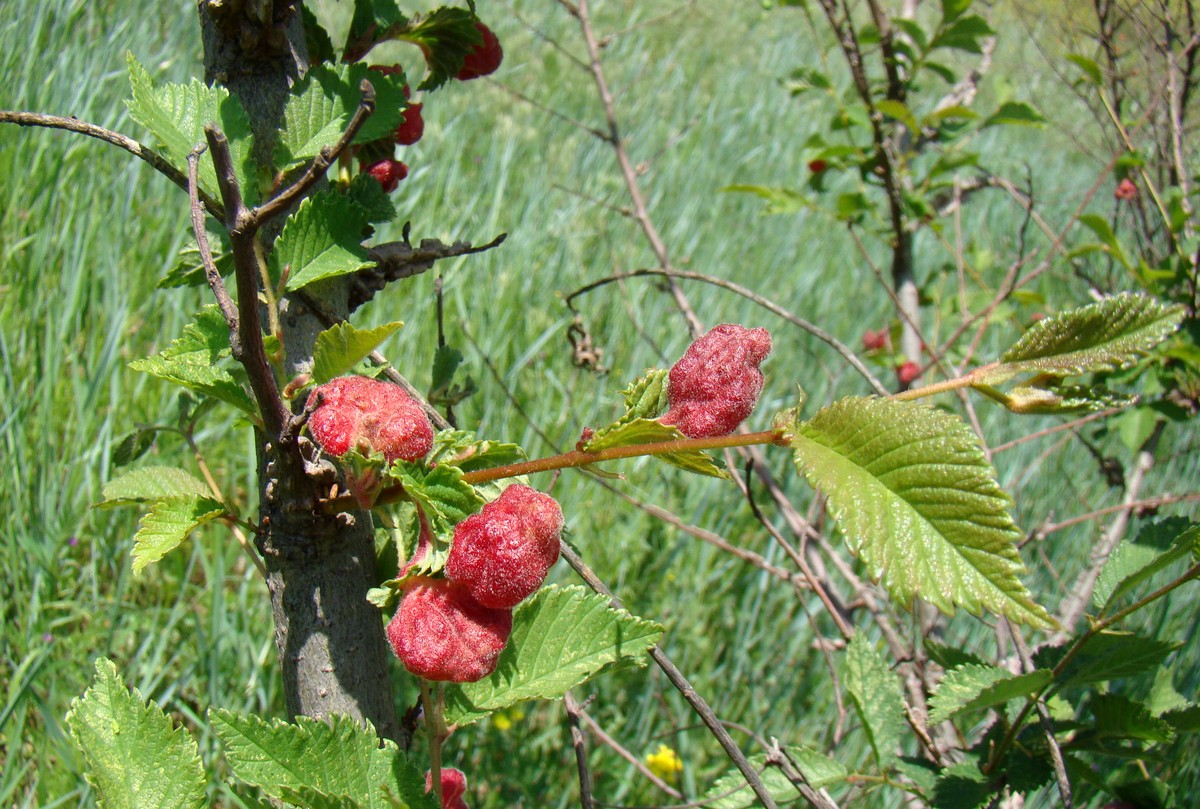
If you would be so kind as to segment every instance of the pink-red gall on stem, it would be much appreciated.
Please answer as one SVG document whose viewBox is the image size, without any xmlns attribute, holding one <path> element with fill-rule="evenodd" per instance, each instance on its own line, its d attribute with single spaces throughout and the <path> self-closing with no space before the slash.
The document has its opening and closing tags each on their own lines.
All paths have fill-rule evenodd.
<svg viewBox="0 0 1200 809">
<path fill-rule="evenodd" d="M 505 489 L 497 499 L 455 527 L 453 544 L 445 566 L 446 577 L 465 587 L 476 601 L 490 608 L 512 608 L 538 589 L 544 581 L 550 568 L 558 560 L 563 517 L 561 509 L 553 498 L 524 485 L 514 484 Z"/>
<path fill-rule="evenodd" d="M 419 103 L 410 103 L 403 112 L 404 118 L 402 122 L 394 131 L 394 141 L 399 145 L 406 146 L 414 144 L 422 138 L 425 127 L 422 114 L 423 105 Z"/>
<path fill-rule="evenodd" d="M 365 454 L 381 452 L 389 463 L 398 459 L 413 461 L 422 460 L 431 450 L 433 442 L 433 427 L 419 404 L 399 385 L 359 376 L 347 376 L 337 378 L 315 389 L 308 399 L 307 406 L 313 409 L 307 425 L 314 439 L 329 455 L 340 456 L 354 448 Z"/>
<path fill-rule="evenodd" d="M 864 333 L 862 339 L 862 343 L 864 350 L 871 351 L 879 350 L 887 347 L 890 337 L 888 329 L 884 328 L 877 331 L 868 329 Z"/>
<path fill-rule="evenodd" d="M 441 795 L 441 809 L 469 809 L 463 798 L 466 788 L 465 773 L 455 768 L 441 768 L 440 773 Z M 432 792 L 432 771 L 426 771 L 426 793 Z"/>
<path fill-rule="evenodd" d="M 491 74 L 497 70 L 503 60 L 503 51 L 497 36 L 482 22 L 476 21 L 475 26 L 482 37 L 482 42 L 476 46 L 466 57 L 462 67 L 454 78 L 465 81 Z"/>
<path fill-rule="evenodd" d="M 367 166 L 363 169 L 380 183 L 384 192 L 391 193 L 398 187 L 399 182 L 408 176 L 408 166 L 400 161 L 389 158 L 385 158 Z"/>
<path fill-rule="evenodd" d="M 681 359 L 671 368 L 668 378 L 669 409 L 659 420 L 664 424 L 676 426 L 684 435 L 692 438 L 713 437 L 730 434 L 755 409 L 764 381 L 759 366 L 770 352 L 772 345 L 769 332 L 762 328 L 749 329 L 735 324 L 723 324 L 715 327 L 692 343 Z"/>
<path fill-rule="evenodd" d="M 917 363 L 910 361 L 905 361 L 897 370 L 897 377 L 900 383 L 904 385 L 908 385 L 918 378 L 921 372 L 921 368 Z"/>
<path fill-rule="evenodd" d="M 492 673 L 511 633 L 512 625 L 512 610 L 487 608 L 478 603 L 463 586 L 446 579 L 418 578 L 411 583 L 386 631 L 392 649 L 408 671 L 427 680 L 455 682 L 476 682 Z"/>
<path fill-rule="evenodd" d="M 1114 198 L 1120 201 L 1125 201 L 1134 199 L 1138 194 L 1138 189 L 1135 183 L 1129 178 L 1124 178 L 1119 182 L 1114 191 Z"/>
<path fill-rule="evenodd" d="M 819 159 L 815 159 L 808 162 L 808 168 L 811 173 L 816 174 L 820 174 L 827 170 L 828 166 L 827 160 Z"/>
</svg>

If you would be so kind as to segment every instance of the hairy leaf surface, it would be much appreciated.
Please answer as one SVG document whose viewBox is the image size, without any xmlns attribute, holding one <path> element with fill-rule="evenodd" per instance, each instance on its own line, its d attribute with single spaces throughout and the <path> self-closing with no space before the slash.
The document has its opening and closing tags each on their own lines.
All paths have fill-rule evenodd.
<svg viewBox="0 0 1200 809">
<path fill-rule="evenodd" d="M 212 497 L 192 495 L 166 497 L 155 502 L 147 513 L 142 516 L 134 541 L 132 556 L 133 572 L 138 573 L 150 564 L 157 561 L 179 545 L 197 528 L 216 519 L 226 513 L 224 506 Z"/>
<path fill-rule="evenodd" d="M 286 290 L 294 291 L 319 280 L 353 273 L 370 265 L 367 254 L 361 243 L 367 223 L 367 213 L 362 207 L 335 191 L 328 191 L 305 199 L 294 214 L 289 217 L 270 255 L 271 278 L 278 280 L 286 269 L 288 273 Z"/>
<path fill-rule="evenodd" d="M 129 364 L 131 368 L 180 385 L 191 390 L 231 404 L 249 415 L 256 416 L 258 407 L 229 371 L 216 364 L 229 354 L 229 328 L 215 303 L 203 308 L 195 317 L 195 321 L 184 328 L 184 334 L 158 355 L 136 360 Z"/>
<path fill-rule="evenodd" d="M 798 470 L 829 497 L 829 508 L 852 552 L 861 557 L 873 579 L 881 580 L 894 599 L 908 605 L 918 595 L 950 615 L 958 605 L 977 615 L 984 609 L 1038 628 L 1053 624 L 1045 610 L 1035 603 L 1018 576 L 1025 570 L 1015 545 L 1021 537 L 1009 514 L 1011 499 L 1002 491 L 972 432 L 960 419 L 925 405 L 887 399 L 850 397 L 822 409 L 811 420 L 797 424 L 791 438 Z"/>
<path fill-rule="evenodd" d="M 313 358 L 313 380 L 318 386 L 349 372 L 389 337 L 403 326 L 402 322 L 396 321 L 370 329 L 359 329 L 347 322 L 339 323 L 319 334 L 316 340 Z"/>
<path fill-rule="evenodd" d="M 169 717 L 157 706 L 146 702 L 138 691 L 129 692 L 110 659 L 98 658 L 95 663 L 96 678 L 83 696 L 73 700 L 66 722 L 88 765 L 87 780 L 95 789 L 104 809 L 187 809 L 207 806 L 206 791 L 207 782 L 196 743 L 184 729 L 175 727 Z"/>
<path fill-rule="evenodd" d="M 1064 376 L 1118 369 L 1129 366 L 1178 328 L 1184 313 L 1180 305 L 1166 306 L 1147 296 L 1129 293 L 1123 293 L 1071 311 L 1056 314 L 1037 322 L 1000 358 L 1010 371 L 1017 373 L 1033 372 Z"/>
<path fill-rule="evenodd" d="M 843 684 L 868 739 L 879 769 L 886 769 L 896 757 L 904 718 L 904 704 L 900 681 L 871 641 L 861 634 L 856 634 L 850 642 L 841 665 Z"/>
<path fill-rule="evenodd" d="M 171 496 L 211 496 L 211 491 L 206 484 L 190 473 L 182 469 L 157 465 L 150 465 L 133 469 L 106 483 L 102 488 L 103 506 L 118 505 L 151 501 Z"/>
<path fill-rule="evenodd" d="M 446 719 L 453 724 L 466 724 L 477 721 L 490 713 L 528 699 L 555 699 L 612 665 L 645 665 L 648 659 L 647 651 L 657 643 L 664 629 L 659 625 L 612 608 L 607 598 L 589 592 L 578 586 L 563 587 L 547 586 L 517 608 L 509 643 L 501 655 L 495 673 L 480 681 L 447 688 Z"/>
<path fill-rule="evenodd" d="M 209 716 L 214 730 L 223 743 L 227 759 L 237 777 L 278 799 L 284 799 L 284 789 L 300 792 L 308 788 L 329 797 L 349 797 L 366 809 L 390 809 L 396 806 L 417 809 L 436 809 L 432 798 L 424 794 L 424 778 L 392 741 L 386 740 L 381 743 L 373 729 L 361 727 L 349 716 L 331 715 L 323 721 L 301 716 L 292 724 L 276 719 L 269 722 L 252 715 L 242 715 L 221 709 L 209 711 Z M 398 804 L 388 799 L 386 789 L 401 800 Z"/>
<path fill-rule="evenodd" d="M 1027 697 L 1048 685 L 1052 679 L 1052 671 L 1041 669 L 1018 675 L 995 666 L 967 664 L 947 672 L 930 701 L 929 722 L 935 725 L 965 711 L 982 710 L 1003 705 L 1012 700 Z"/>
</svg>

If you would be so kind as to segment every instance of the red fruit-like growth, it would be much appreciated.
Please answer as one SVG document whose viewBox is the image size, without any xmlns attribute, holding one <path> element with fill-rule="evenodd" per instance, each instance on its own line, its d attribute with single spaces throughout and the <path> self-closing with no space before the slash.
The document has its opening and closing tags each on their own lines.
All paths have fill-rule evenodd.
<svg viewBox="0 0 1200 809">
<path fill-rule="evenodd" d="M 469 809 L 463 798 L 466 788 L 466 782 L 464 772 L 454 768 L 442 768 L 440 772 L 441 794 L 442 792 L 441 803 L 442 809 Z M 432 790 L 432 771 L 426 771 L 426 794 Z"/>
<path fill-rule="evenodd" d="M 403 114 L 404 118 L 402 122 L 396 129 L 394 133 L 394 139 L 397 144 L 406 146 L 414 144 L 422 138 L 425 126 L 422 115 L 423 104 L 418 103 L 408 105 Z"/>
<path fill-rule="evenodd" d="M 748 329 L 739 325 L 723 324 L 715 327 L 692 343 L 684 355 L 670 370 L 668 381 L 669 410 L 659 420 L 664 424 L 677 426 L 684 435 L 694 438 L 722 436 L 730 433 L 754 410 L 764 382 L 759 366 L 771 350 L 771 336 L 764 328 Z"/>
<path fill-rule="evenodd" d="M 462 67 L 454 78 L 465 81 L 491 74 L 497 70 L 503 60 L 503 52 L 499 41 L 495 34 L 482 22 L 476 21 L 475 26 L 482 36 L 482 42 L 467 54 Z"/>
<path fill-rule="evenodd" d="M 403 162 L 388 158 L 379 161 L 368 166 L 364 170 L 377 180 L 381 185 L 385 193 L 391 193 L 396 189 L 400 181 L 406 178 L 408 174 L 408 167 Z"/>
<path fill-rule="evenodd" d="M 897 378 L 901 384 L 907 385 L 914 381 L 921 373 L 921 368 L 917 363 L 910 361 L 905 361 L 897 370 Z"/>
<path fill-rule="evenodd" d="M 1118 184 L 1114 192 L 1115 199 L 1124 201 L 1134 199 L 1138 193 L 1138 189 L 1135 183 L 1128 178 L 1124 178 Z"/>
<path fill-rule="evenodd" d="M 828 167 L 827 161 L 818 158 L 808 162 L 808 168 L 811 173 L 816 174 L 824 173 Z"/>
<path fill-rule="evenodd" d="M 876 331 L 868 329 L 864 333 L 862 339 L 863 348 L 869 351 L 883 349 L 888 345 L 889 339 L 889 332 L 886 328 Z"/>
<path fill-rule="evenodd" d="M 497 499 L 456 526 L 453 544 L 445 566 L 447 578 L 464 586 L 479 603 L 491 608 L 511 608 L 540 588 L 550 568 L 558 560 L 563 517 L 561 509 L 553 498 L 524 485 L 514 484 L 505 489 Z"/>
<path fill-rule="evenodd" d="M 429 681 L 475 682 L 492 673 L 512 630 L 511 610 L 486 608 L 473 599 L 465 587 L 449 580 L 421 578 L 404 594 L 398 609 L 386 630 L 392 649 L 408 671 Z"/>
<path fill-rule="evenodd" d="M 379 64 L 369 65 L 368 69 L 382 74 L 386 76 L 391 75 L 398 75 L 403 73 L 403 69 L 401 65 L 397 63 L 390 65 L 383 65 Z"/>
<path fill-rule="evenodd" d="M 399 459 L 414 461 L 423 459 L 431 450 L 433 442 L 433 427 L 420 406 L 399 385 L 359 376 L 348 376 L 337 378 L 315 389 L 308 399 L 308 407 L 315 407 L 307 424 L 313 437 L 326 453 L 339 457 L 353 448 L 365 454 L 381 452 L 389 462 Z"/>
</svg>

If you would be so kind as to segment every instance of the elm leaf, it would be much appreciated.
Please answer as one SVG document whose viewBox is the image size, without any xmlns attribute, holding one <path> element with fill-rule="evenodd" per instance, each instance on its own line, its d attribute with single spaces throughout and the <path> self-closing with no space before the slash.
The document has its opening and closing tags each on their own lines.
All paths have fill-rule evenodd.
<svg viewBox="0 0 1200 809">
<path fill-rule="evenodd" d="M 132 556 L 133 571 L 138 574 L 151 563 L 156 562 L 180 544 L 197 528 L 227 513 L 223 505 L 210 497 L 193 495 L 165 497 L 155 502 L 147 513 L 142 516 L 134 541 Z"/>
<path fill-rule="evenodd" d="M 346 322 L 336 324 L 318 335 L 315 344 L 313 359 L 313 380 L 318 386 L 350 371 L 389 337 L 403 326 L 403 322 L 395 321 L 372 329 L 359 329 Z"/>
<path fill-rule="evenodd" d="M 194 739 L 182 728 L 175 727 L 171 719 L 157 706 L 146 702 L 137 690 L 130 693 L 110 659 L 98 658 L 95 663 L 96 678 L 83 696 L 72 701 L 66 723 L 88 766 L 87 779 L 98 795 L 100 804 L 107 809 L 200 808 L 208 805 L 206 794 L 207 780 Z"/>
<path fill-rule="evenodd" d="M 326 799 L 349 798 L 364 809 L 406 809 L 436 809 L 432 797 L 424 794 L 424 778 L 392 740 L 379 740 L 373 728 L 361 726 L 350 716 L 335 714 L 320 720 L 298 715 L 293 723 L 274 719 L 269 722 L 253 715 L 243 715 L 221 709 L 208 711 L 212 727 L 224 745 L 226 757 L 236 777 L 280 801 L 310 791 Z"/>
<path fill-rule="evenodd" d="M 1049 685 L 1053 678 L 1052 672 L 1044 668 L 1018 675 L 994 666 L 967 664 L 947 672 L 930 700 L 929 724 L 937 724 L 965 711 L 987 709 L 1003 705 L 1012 700 L 1028 697 Z"/>
<path fill-rule="evenodd" d="M 849 397 L 823 408 L 808 421 L 797 423 L 789 433 L 798 470 L 829 498 L 829 509 L 852 553 L 861 558 L 872 578 L 881 581 L 895 600 L 907 605 L 918 595 L 948 615 L 959 605 L 976 615 L 985 610 L 1040 629 L 1054 625 L 1051 617 L 1032 598 L 1018 576 L 1025 570 L 1016 546 L 1022 536 L 1010 517 L 1011 500 L 997 483 L 995 473 L 970 429 L 958 418 L 926 405 L 890 399 Z"/>
<path fill-rule="evenodd" d="M 657 643 L 664 629 L 659 625 L 611 607 L 608 599 L 577 586 L 547 586 L 517 608 L 510 639 L 493 674 L 477 682 L 448 687 L 446 691 L 446 719 L 450 724 L 462 725 L 475 722 L 493 712 L 530 699 L 555 699 L 609 667 L 620 665 L 646 665 L 649 650 Z"/>
</svg>

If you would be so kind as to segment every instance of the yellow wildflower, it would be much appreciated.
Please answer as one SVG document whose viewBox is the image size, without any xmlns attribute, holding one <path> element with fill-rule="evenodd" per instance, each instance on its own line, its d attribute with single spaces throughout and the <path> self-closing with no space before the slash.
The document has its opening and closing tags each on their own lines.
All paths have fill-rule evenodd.
<svg viewBox="0 0 1200 809">
<path fill-rule="evenodd" d="M 645 755 L 645 763 L 654 774 L 664 780 L 672 782 L 676 781 L 683 768 L 683 764 L 677 753 L 665 744 L 660 744 L 654 753 Z"/>
</svg>

